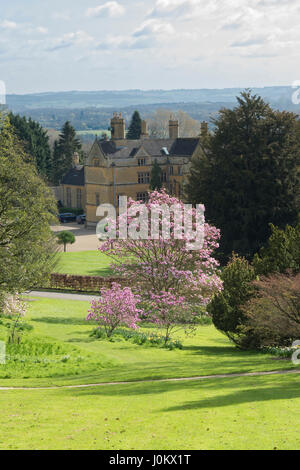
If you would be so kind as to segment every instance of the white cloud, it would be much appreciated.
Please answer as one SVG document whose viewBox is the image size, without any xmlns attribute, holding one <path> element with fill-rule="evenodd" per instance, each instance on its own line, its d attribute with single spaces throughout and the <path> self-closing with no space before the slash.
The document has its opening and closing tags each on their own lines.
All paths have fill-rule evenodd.
<svg viewBox="0 0 300 470">
<path fill-rule="evenodd" d="M 169 23 L 162 22 L 158 20 L 154 19 L 149 19 L 142 23 L 140 27 L 134 31 L 133 36 L 136 36 L 134 37 L 142 36 L 171 35 L 175 33 L 175 30 L 173 26 Z"/>
<path fill-rule="evenodd" d="M 88 8 L 86 11 L 86 16 L 91 17 L 118 17 L 124 15 L 125 11 L 125 9 L 121 4 L 116 1 L 109 1 L 105 3 L 94 8 Z"/>
<path fill-rule="evenodd" d="M 105 40 L 101 42 L 97 45 L 97 49 L 105 50 L 118 49 L 147 49 L 151 48 L 156 47 L 156 40 L 152 38 L 142 37 L 135 38 L 131 36 L 123 36 L 108 36 Z"/>
<path fill-rule="evenodd" d="M 149 12 L 150 16 L 155 17 L 174 17 L 178 19 L 183 19 L 192 18 L 208 10 L 215 9 L 215 0 L 156 0 L 155 7 Z"/>
<path fill-rule="evenodd" d="M 18 26 L 16 22 L 7 20 L 2 20 L 4 21 L 0 22 L 0 28 L 10 30 L 16 29 Z"/>
</svg>

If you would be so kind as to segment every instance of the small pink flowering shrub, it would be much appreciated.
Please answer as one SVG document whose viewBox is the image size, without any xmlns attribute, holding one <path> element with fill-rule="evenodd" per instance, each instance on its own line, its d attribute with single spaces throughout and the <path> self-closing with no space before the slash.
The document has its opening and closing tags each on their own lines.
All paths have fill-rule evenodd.
<svg viewBox="0 0 300 470">
<path fill-rule="evenodd" d="M 12 296 L 14 295 L 8 295 L 3 299 L 0 312 L 1 316 L 3 316 L 11 318 L 20 318 L 25 316 L 27 308 L 25 303 L 20 300 L 18 296 L 19 295 Z"/>
<path fill-rule="evenodd" d="M 22 318 L 25 316 L 27 308 L 25 303 L 21 301 L 18 295 L 4 295 L 4 296 L 1 302 L 0 311 L 0 316 L 7 318 L 9 321 L 6 326 L 11 330 L 8 337 L 8 343 L 21 343 L 21 334 Z"/>
<path fill-rule="evenodd" d="M 101 290 L 101 298 L 92 300 L 90 309 L 88 313 L 87 320 L 95 320 L 99 325 L 104 327 L 107 337 L 111 337 L 115 329 L 120 326 L 126 326 L 130 328 L 137 329 L 139 321 L 139 315 L 143 312 L 136 307 L 140 300 L 140 296 L 134 295 L 130 288 L 127 287 L 123 288 L 117 283 L 113 283 L 111 289 L 103 288 Z"/>
</svg>

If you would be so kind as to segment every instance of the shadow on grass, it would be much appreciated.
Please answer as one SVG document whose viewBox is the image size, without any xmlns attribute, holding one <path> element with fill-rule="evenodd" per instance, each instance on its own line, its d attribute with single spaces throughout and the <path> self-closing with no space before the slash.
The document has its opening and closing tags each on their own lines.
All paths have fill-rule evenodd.
<svg viewBox="0 0 300 470">
<path fill-rule="evenodd" d="M 86 320 L 74 317 L 37 317 L 39 318 L 35 318 L 31 319 L 31 321 L 36 322 L 52 324 L 74 325 L 82 325 L 89 326 L 93 325 L 96 326 L 96 322 L 94 323 L 90 321 L 88 323 Z"/>
<path fill-rule="evenodd" d="M 179 405 L 166 408 L 160 411 L 170 412 L 175 411 L 187 411 L 208 408 L 214 408 L 237 405 L 248 403 L 255 403 L 272 400 L 292 400 L 300 397 L 299 379 L 297 382 L 286 385 L 264 388 L 254 387 L 250 390 L 246 389 L 233 392 L 226 395 L 217 396 L 194 401 L 189 401 Z"/>
<path fill-rule="evenodd" d="M 68 390 L 68 393 L 74 394 L 80 396 L 84 395 L 121 396 L 134 396 L 152 394 L 162 394 L 162 404 L 169 401 L 163 394 L 183 392 L 178 398 L 179 402 L 190 393 L 199 392 L 199 399 L 192 401 L 186 401 L 177 405 L 160 409 L 161 412 L 188 411 L 199 409 L 213 408 L 274 400 L 290 400 L 300 398 L 300 375 L 294 375 L 263 376 L 257 377 L 245 377 L 221 379 L 211 379 L 200 381 L 188 381 L 153 383 L 120 385 L 100 387 L 88 389 Z M 214 396 L 208 397 L 204 395 L 215 394 Z"/>
<path fill-rule="evenodd" d="M 225 355 L 241 355 L 242 351 L 241 351 L 236 348 L 229 345 L 230 346 L 204 346 L 184 345 L 182 349 L 189 352 L 193 355 L 205 355 L 222 358 Z M 247 351 L 246 353 L 247 357 L 249 355 L 257 354 L 257 352 L 252 354 Z"/>
</svg>

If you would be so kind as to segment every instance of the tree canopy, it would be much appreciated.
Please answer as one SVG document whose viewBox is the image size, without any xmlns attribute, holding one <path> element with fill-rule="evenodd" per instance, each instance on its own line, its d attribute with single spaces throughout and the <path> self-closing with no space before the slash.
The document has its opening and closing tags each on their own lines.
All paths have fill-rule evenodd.
<svg viewBox="0 0 300 470">
<path fill-rule="evenodd" d="M 11 123 L 17 136 L 23 144 L 25 152 L 31 156 L 35 164 L 40 175 L 50 180 L 51 180 L 52 164 L 52 158 L 47 131 L 37 122 L 29 118 L 23 117 L 10 113 L 9 116 L 10 123 Z"/>
<path fill-rule="evenodd" d="M 250 258 L 264 245 L 271 233 L 270 223 L 282 228 L 287 224 L 295 225 L 297 219 L 299 182 L 300 143 L 299 136 L 299 124 L 294 113 L 275 111 L 259 97 L 246 90 L 237 98 L 238 106 L 233 109 L 222 109 L 214 121 L 215 131 L 209 140 L 202 156 L 193 162 L 190 176 L 185 189 L 187 198 L 192 203 L 204 203 L 206 207 L 206 218 L 221 229 L 221 238 L 220 257 L 226 260 L 233 251 Z"/>
<path fill-rule="evenodd" d="M 76 239 L 73 233 L 69 231 L 62 231 L 57 234 L 57 243 L 63 245 L 64 245 L 64 252 L 66 252 L 66 248 L 67 244 L 74 244 L 76 240 Z"/>
<path fill-rule="evenodd" d="M 6 118 L 0 128 L 0 267 L 0 292 L 19 292 L 35 286 L 50 272 L 55 258 L 55 247 L 54 238 L 50 229 L 50 222 L 55 220 L 56 202 L 50 190 L 38 175 L 36 169 L 31 160 L 25 153 L 23 147 L 13 132 L 13 128 Z"/>
</svg>

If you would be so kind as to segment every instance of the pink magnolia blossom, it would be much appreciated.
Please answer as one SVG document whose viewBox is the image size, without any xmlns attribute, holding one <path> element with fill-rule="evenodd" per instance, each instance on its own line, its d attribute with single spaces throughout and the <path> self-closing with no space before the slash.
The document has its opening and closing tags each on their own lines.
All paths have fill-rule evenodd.
<svg viewBox="0 0 300 470">
<path fill-rule="evenodd" d="M 214 294 L 222 290 L 222 282 L 219 275 L 219 264 L 213 256 L 214 251 L 219 245 L 220 231 L 207 223 L 204 224 L 204 242 L 202 248 L 198 250 L 188 250 L 187 245 L 188 239 L 182 229 L 182 238 L 178 239 L 178 229 L 175 225 L 174 215 L 168 220 L 164 220 L 164 214 L 159 221 L 162 228 L 166 222 L 170 224 L 170 237 L 166 240 L 160 232 L 158 239 L 151 239 L 151 225 L 148 220 L 140 230 L 149 234 L 148 239 L 141 240 L 125 239 L 108 240 L 102 244 L 100 250 L 110 256 L 113 260 L 112 268 L 119 277 L 123 278 L 125 283 L 131 286 L 134 293 L 139 295 L 148 313 L 148 320 L 165 327 L 168 332 L 172 324 L 193 322 L 193 306 L 206 306 Z M 163 191 L 149 193 L 149 199 L 146 205 L 149 212 L 154 211 L 161 206 L 166 206 L 170 207 L 179 205 L 183 211 L 184 206 L 183 202 Z M 125 217 L 128 223 L 139 223 L 138 219 L 131 216 L 134 211 L 142 207 L 142 202 L 129 199 L 127 211 L 119 216 L 115 227 L 117 235 Z M 196 215 L 195 209 L 191 209 L 194 228 Z"/>
<path fill-rule="evenodd" d="M 93 299 L 88 313 L 87 320 L 95 320 L 99 325 L 104 327 L 108 337 L 110 337 L 115 329 L 119 326 L 123 325 L 136 330 L 139 320 L 139 316 L 142 311 L 137 308 L 137 305 L 140 300 L 140 296 L 134 295 L 129 287 L 122 288 L 119 284 L 113 282 L 112 289 L 102 288 L 101 291 L 101 297 L 97 299 Z"/>
</svg>

